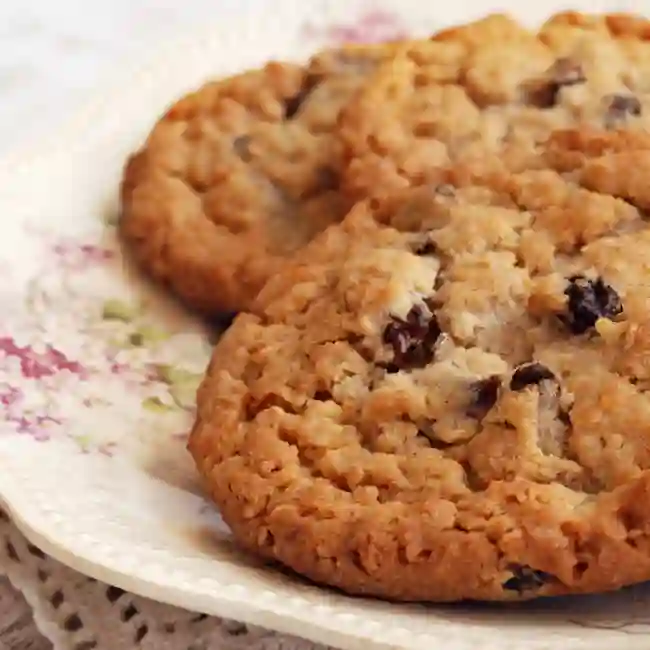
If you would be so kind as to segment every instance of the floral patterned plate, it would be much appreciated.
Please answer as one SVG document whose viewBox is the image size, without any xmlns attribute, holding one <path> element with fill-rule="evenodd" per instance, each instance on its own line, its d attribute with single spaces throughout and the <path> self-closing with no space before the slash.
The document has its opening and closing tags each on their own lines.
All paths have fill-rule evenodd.
<svg viewBox="0 0 650 650">
<path fill-rule="evenodd" d="M 119 85 L 108 89 L 38 150 L 18 152 L 0 162 L 0 212 L 3 216 L 0 261 L 3 282 L 0 288 L 0 500 L 32 542 L 78 570 L 128 590 L 197 611 L 234 618 L 346 648 L 409 648 L 427 650 L 442 642 L 448 650 L 580 650 L 609 650 L 618 643 L 630 650 L 650 648 L 650 591 L 642 587 L 608 597 L 553 601 L 518 607 L 436 607 L 402 606 L 351 598 L 306 584 L 260 564 L 238 552 L 213 507 L 203 499 L 184 444 L 192 416 L 194 392 L 210 352 L 209 331 L 140 278 L 122 257 L 114 233 L 116 188 L 125 156 L 138 144 L 158 114 L 175 97 L 211 77 L 258 64 L 269 57 L 302 58 L 317 48 L 342 41 L 376 41 L 408 34 L 423 35 L 441 26 L 474 18 L 493 8 L 480 0 L 435 4 L 412 0 L 320 0 L 312 2 L 250 0 L 245 3 L 222 2 L 213 28 L 172 45 L 139 70 L 125 70 Z M 563 5 L 550 1 L 526 10 L 515 0 L 498 5 L 534 23 Z M 620 5 L 573 2 L 586 11 L 627 8 Z M 639 0 L 627 7 L 635 10 L 650 3 Z"/>
</svg>

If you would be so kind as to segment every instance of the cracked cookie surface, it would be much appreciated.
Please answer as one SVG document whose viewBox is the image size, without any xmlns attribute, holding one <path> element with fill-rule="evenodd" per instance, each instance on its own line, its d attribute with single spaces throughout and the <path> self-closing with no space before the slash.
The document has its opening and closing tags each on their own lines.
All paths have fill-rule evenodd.
<svg viewBox="0 0 650 650">
<path fill-rule="evenodd" d="M 399 600 L 518 600 L 550 595 L 599 592 L 650 579 L 650 375 L 648 186 L 630 177 L 629 168 L 648 169 L 650 152 L 622 147 L 625 137 L 556 132 L 535 168 L 515 174 L 500 166 L 478 173 L 456 166 L 445 170 L 444 183 L 412 188 L 357 204 L 344 220 L 307 245 L 259 294 L 255 314 L 240 315 L 218 344 L 198 396 L 198 414 L 188 445 L 208 489 L 237 540 L 245 547 L 313 579 L 351 592 Z"/>
<path fill-rule="evenodd" d="M 306 66 L 278 63 L 209 84 L 176 102 L 155 126 L 142 149 L 128 160 L 122 184 L 120 229 L 125 242 L 145 270 L 164 283 L 192 307 L 209 315 L 246 309 L 265 281 L 276 272 L 284 258 L 345 214 L 350 205 L 338 191 L 341 158 L 338 142 L 331 135 L 341 108 L 368 73 L 392 51 L 393 45 L 353 46 L 316 55 Z"/>
<path fill-rule="evenodd" d="M 438 33 L 430 42 L 407 44 L 396 57 L 382 65 L 342 113 L 340 133 L 346 148 L 345 188 L 354 197 L 361 198 L 420 183 L 435 181 L 438 168 L 454 163 L 483 160 L 486 156 L 498 157 L 514 171 L 526 168 L 538 147 L 554 129 L 579 127 L 647 133 L 650 128 L 650 22 L 627 14 L 594 16 L 568 12 L 551 17 L 536 34 L 504 15 L 496 14 L 479 21 Z"/>
</svg>

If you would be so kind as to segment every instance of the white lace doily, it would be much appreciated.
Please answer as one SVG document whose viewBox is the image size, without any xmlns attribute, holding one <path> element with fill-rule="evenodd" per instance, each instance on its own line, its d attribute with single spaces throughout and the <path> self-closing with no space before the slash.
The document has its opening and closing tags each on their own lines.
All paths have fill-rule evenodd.
<svg viewBox="0 0 650 650">
<path fill-rule="evenodd" d="M 34 613 L 35 622 L 42 634 L 52 642 L 55 650 L 323 650 L 325 646 L 319 646 L 306 641 L 238 623 L 198 614 L 158 603 L 127 593 L 78 573 L 51 559 L 29 543 L 4 514 L 0 510 L 0 574 L 5 573 L 14 586 L 23 593 Z"/>
</svg>

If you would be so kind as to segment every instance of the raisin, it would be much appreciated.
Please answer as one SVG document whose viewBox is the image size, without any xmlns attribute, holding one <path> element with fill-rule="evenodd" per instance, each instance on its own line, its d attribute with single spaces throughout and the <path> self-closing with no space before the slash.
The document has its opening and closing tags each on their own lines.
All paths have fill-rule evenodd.
<svg viewBox="0 0 650 650">
<path fill-rule="evenodd" d="M 434 241 L 427 240 L 415 249 L 414 253 L 419 256 L 428 256 L 435 255 L 438 249 Z"/>
<path fill-rule="evenodd" d="M 605 117 L 605 126 L 609 129 L 614 129 L 624 124 L 629 116 L 637 117 L 641 115 L 642 109 L 640 100 L 635 95 L 627 95 L 613 94 L 605 98 L 607 107 Z"/>
<path fill-rule="evenodd" d="M 580 64 L 573 61 L 567 58 L 559 58 L 547 72 L 546 80 L 530 90 L 528 98 L 528 102 L 539 108 L 551 108 L 556 105 L 559 91 L 564 87 L 580 84 L 586 82 L 586 77 Z"/>
<path fill-rule="evenodd" d="M 233 148 L 236 154 L 242 161 L 247 162 L 251 161 L 251 152 L 250 150 L 251 140 L 250 136 L 246 135 L 242 135 L 235 138 L 233 142 Z"/>
<path fill-rule="evenodd" d="M 534 363 L 525 364 L 516 369 L 511 378 L 510 387 L 511 391 L 520 391 L 531 385 L 536 385 L 546 380 L 555 380 L 556 378 L 553 372 L 543 365 L 538 363 Z"/>
<path fill-rule="evenodd" d="M 471 404 L 467 410 L 467 414 L 471 417 L 478 419 L 483 418 L 495 404 L 498 398 L 498 394 L 501 384 L 501 378 L 495 375 L 490 377 L 476 381 L 471 386 L 471 390 L 473 394 L 473 399 Z"/>
<path fill-rule="evenodd" d="M 339 185 L 339 175 L 334 168 L 327 166 L 322 166 L 316 170 L 318 187 L 322 191 L 334 191 L 338 189 Z"/>
<path fill-rule="evenodd" d="M 417 305 L 410 310 L 405 319 L 392 317 L 392 322 L 385 328 L 382 340 L 393 348 L 393 362 L 386 366 L 387 370 L 394 371 L 424 367 L 433 361 L 435 344 L 441 333 L 440 327 L 434 315 L 421 306 Z"/>
<path fill-rule="evenodd" d="M 520 593 L 535 590 L 552 581 L 556 578 L 553 575 L 543 571 L 534 569 L 528 566 L 520 565 L 514 565 L 508 568 L 514 575 L 503 583 L 503 588 L 506 590 L 516 591 Z"/>
<path fill-rule="evenodd" d="M 293 96 L 285 100 L 285 119 L 289 120 L 295 117 L 302 105 L 320 81 L 320 77 L 317 75 L 307 75 L 304 80 L 298 92 Z"/>
<path fill-rule="evenodd" d="M 584 333 L 594 326 L 599 318 L 612 318 L 620 314 L 623 310 L 620 298 L 614 289 L 608 285 L 600 278 L 593 280 L 578 275 L 569 278 L 569 284 L 564 292 L 568 299 L 567 306 L 567 313 L 559 316 L 563 323 L 569 328 L 571 332 L 578 335 Z"/>
</svg>

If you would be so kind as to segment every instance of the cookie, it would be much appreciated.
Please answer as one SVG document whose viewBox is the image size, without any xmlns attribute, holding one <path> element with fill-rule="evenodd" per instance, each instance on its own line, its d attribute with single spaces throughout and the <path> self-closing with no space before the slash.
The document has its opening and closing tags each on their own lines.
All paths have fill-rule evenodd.
<svg viewBox="0 0 650 650">
<path fill-rule="evenodd" d="M 436 180 L 437 170 L 447 165 L 472 162 L 479 166 L 486 156 L 502 160 L 513 171 L 527 168 L 536 157 L 536 150 L 554 129 L 582 127 L 606 131 L 629 130 L 636 132 L 650 131 L 650 22 L 628 15 L 590 16 L 567 12 L 553 17 L 535 34 L 504 15 L 495 14 L 477 22 L 438 33 L 430 42 L 407 44 L 398 55 L 380 67 L 342 113 L 340 134 L 346 149 L 345 187 L 350 195 L 357 198 Z"/>
<path fill-rule="evenodd" d="M 176 102 L 153 128 L 143 148 L 128 160 L 122 182 L 120 231 L 126 244 L 143 268 L 169 287 L 189 305 L 209 315 L 246 309 L 267 278 L 275 273 L 283 260 L 331 223 L 339 221 L 350 206 L 338 191 L 341 149 L 331 134 L 340 109 L 368 73 L 396 46 L 387 44 L 372 46 L 353 46 L 316 55 L 306 66 L 272 62 L 262 68 L 209 84 Z"/>
<path fill-rule="evenodd" d="M 218 344 L 198 396 L 198 414 L 188 445 L 208 490 L 239 543 L 255 553 L 279 562 L 313 580 L 352 593 L 405 601 L 522 600 L 554 595 L 602 592 L 650 579 L 650 306 L 650 226 L 648 222 L 650 149 L 625 147 L 617 134 L 556 132 L 535 168 L 513 174 L 502 165 L 479 173 L 459 166 L 444 170 L 444 184 L 413 187 L 358 203 L 341 224 L 330 228 L 295 256 L 258 296 L 255 314 L 240 315 Z"/>
</svg>

